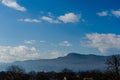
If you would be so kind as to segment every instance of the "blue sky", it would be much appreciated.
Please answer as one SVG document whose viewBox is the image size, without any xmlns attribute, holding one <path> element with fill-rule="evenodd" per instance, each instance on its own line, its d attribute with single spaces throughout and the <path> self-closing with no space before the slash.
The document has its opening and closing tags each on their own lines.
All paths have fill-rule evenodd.
<svg viewBox="0 0 120 80">
<path fill-rule="evenodd" d="M 47 58 L 54 58 L 65 55 L 72 52 L 76 52 L 82 54 L 91 54 L 104 55 L 119 54 L 120 50 L 120 32 L 119 28 L 120 24 L 120 0 L 99 0 L 101 1 L 95 0 L 51 0 L 28 0 L 16 0 L 0 0 L 0 56 L 1 54 L 0 62 L 6 62 L 19 61 L 32 59 Z"/>
</svg>

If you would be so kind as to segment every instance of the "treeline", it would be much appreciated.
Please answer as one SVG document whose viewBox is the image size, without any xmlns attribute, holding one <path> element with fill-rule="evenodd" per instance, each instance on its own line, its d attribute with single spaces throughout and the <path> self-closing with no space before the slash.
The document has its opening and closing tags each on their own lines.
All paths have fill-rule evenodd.
<svg viewBox="0 0 120 80">
<path fill-rule="evenodd" d="M 94 71 L 85 71 L 73 72 L 72 70 L 66 69 L 65 69 L 60 72 L 53 72 L 55 71 L 49 72 L 43 72 L 45 71 L 37 72 L 33 71 L 29 72 L 25 72 L 25 70 L 20 67 L 15 65 L 8 67 L 9 68 L 5 71 L 0 72 L 0 80 L 120 80 L 120 57 L 119 57 L 115 55 L 112 56 L 108 59 L 107 59 L 105 63 L 106 63 L 107 67 L 106 71 L 102 72 L 104 71 L 92 70 Z"/>
<path fill-rule="evenodd" d="M 38 72 L 32 71 L 28 73 L 24 72 L 21 68 L 22 71 L 18 71 L 21 69 L 19 67 L 15 66 L 16 67 L 12 66 L 12 67 L 16 68 L 14 67 L 18 68 L 12 71 L 10 70 L 11 71 L 6 71 L 0 72 L 0 80 L 120 80 L 120 78 L 118 79 L 117 79 L 116 75 L 112 73 L 107 71 L 105 72 L 98 71 L 96 70 L 90 71 L 78 72 L 74 72 L 70 70 L 66 69 L 62 70 L 64 71 L 58 72 Z"/>
</svg>

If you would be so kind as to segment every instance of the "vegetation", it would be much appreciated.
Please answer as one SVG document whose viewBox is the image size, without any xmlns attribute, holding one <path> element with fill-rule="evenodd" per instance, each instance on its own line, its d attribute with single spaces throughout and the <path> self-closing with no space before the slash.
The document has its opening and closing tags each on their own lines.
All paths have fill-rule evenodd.
<svg viewBox="0 0 120 80">
<path fill-rule="evenodd" d="M 15 65 L 11 66 L 6 70 L 8 71 L 4 71 L 0 72 L 0 80 L 120 80 L 120 57 L 116 55 L 112 55 L 114 56 L 108 57 L 110 58 L 106 60 L 107 70 L 103 72 L 103 71 L 94 70 L 92 71 L 85 71 L 73 72 L 72 70 L 66 69 L 65 69 L 60 72 L 53 72 L 55 71 L 49 72 L 38 72 L 32 71 L 28 73 L 24 72 L 26 71 L 20 67 Z"/>
<path fill-rule="evenodd" d="M 107 65 L 107 69 L 109 73 L 110 76 L 109 77 L 113 80 L 120 80 L 120 56 L 118 55 L 113 55 L 108 59 L 107 59 L 106 63 Z"/>
</svg>

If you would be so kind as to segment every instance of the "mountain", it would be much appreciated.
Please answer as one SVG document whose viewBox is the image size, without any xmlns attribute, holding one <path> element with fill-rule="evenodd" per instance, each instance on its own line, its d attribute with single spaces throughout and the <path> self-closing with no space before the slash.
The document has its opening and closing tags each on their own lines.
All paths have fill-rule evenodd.
<svg viewBox="0 0 120 80">
<path fill-rule="evenodd" d="M 5 70 L 8 66 L 13 65 L 17 65 L 23 68 L 27 71 L 44 71 L 42 70 L 47 71 L 60 71 L 64 69 L 65 68 L 70 69 L 74 71 L 78 71 L 93 70 L 104 70 L 105 68 L 105 64 L 104 64 L 106 59 L 109 57 L 105 56 L 101 56 L 95 55 L 89 54 L 91 55 L 86 55 L 74 53 L 71 53 L 66 56 L 62 57 L 61 57 L 54 59 L 43 59 L 35 60 L 19 61 L 7 64 L 0 64 L 0 70 Z"/>
</svg>

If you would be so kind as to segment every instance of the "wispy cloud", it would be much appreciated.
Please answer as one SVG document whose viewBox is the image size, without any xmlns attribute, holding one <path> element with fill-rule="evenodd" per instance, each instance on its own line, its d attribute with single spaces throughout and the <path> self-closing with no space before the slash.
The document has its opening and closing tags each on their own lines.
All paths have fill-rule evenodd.
<svg viewBox="0 0 120 80">
<path fill-rule="evenodd" d="M 71 42 L 70 44 L 69 41 L 64 41 L 60 43 L 59 42 L 59 46 L 63 46 L 68 47 L 72 46 Z"/>
<path fill-rule="evenodd" d="M 83 46 L 87 47 L 96 48 L 102 53 L 105 53 L 107 50 L 112 49 L 116 49 L 120 50 L 120 35 L 112 34 L 104 34 L 95 33 L 91 34 L 86 34 L 86 39 L 88 39 L 82 42 L 84 42 Z"/>
<path fill-rule="evenodd" d="M 36 40 L 25 40 L 24 43 L 27 44 L 31 44 L 32 45 L 36 43 Z"/>
<path fill-rule="evenodd" d="M 51 51 L 50 54 L 52 56 L 49 57 L 50 59 L 57 58 L 65 55 L 58 51 Z"/>
<path fill-rule="evenodd" d="M 42 22 L 38 19 L 25 18 L 26 19 L 18 19 L 18 21 L 28 22 L 33 23 L 37 23 Z"/>
<path fill-rule="evenodd" d="M 26 8 L 19 5 L 16 1 L 17 0 L 2 0 L 2 4 L 3 4 L 8 7 L 12 8 L 16 10 L 22 11 L 26 11 Z"/>
<path fill-rule="evenodd" d="M 82 16 L 72 13 L 67 13 L 64 15 L 62 15 L 57 18 L 65 23 L 74 23 L 79 22 L 79 21 L 81 17 Z"/>
<path fill-rule="evenodd" d="M 41 17 L 41 19 L 50 23 L 57 23 L 55 24 L 60 23 L 58 20 L 54 20 L 53 18 L 45 16 Z"/>
<path fill-rule="evenodd" d="M 18 19 L 18 21 L 28 22 L 32 22 L 37 23 L 45 21 L 53 24 L 67 23 L 76 23 L 80 21 L 80 19 L 81 21 L 85 19 L 81 19 L 81 17 L 81 16 L 77 14 L 70 12 L 72 13 L 65 13 L 65 15 L 56 16 L 52 16 L 52 13 L 49 12 L 48 16 L 42 16 L 38 19 L 24 18 L 25 19 L 21 18 L 23 19 Z"/>
<path fill-rule="evenodd" d="M 46 43 L 48 41 L 42 40 L 40 40 L 40 43 Z"/>
<path fill-rule="evenodd" d="M 108 12 L 106 11 L 101 11 L 103 12 L 98 12 L 97 15 L 100 16 L 108 16 Z"/>
</svg>

